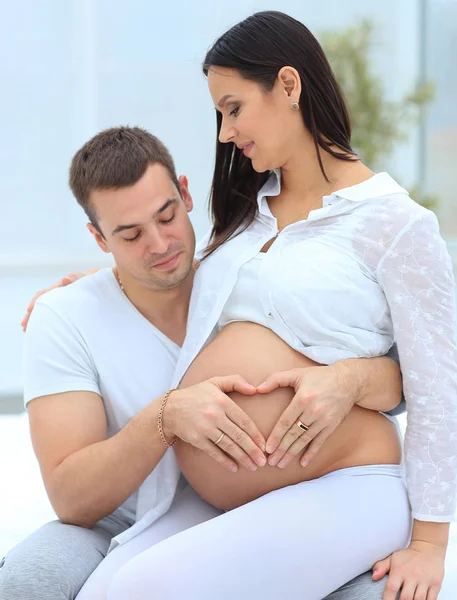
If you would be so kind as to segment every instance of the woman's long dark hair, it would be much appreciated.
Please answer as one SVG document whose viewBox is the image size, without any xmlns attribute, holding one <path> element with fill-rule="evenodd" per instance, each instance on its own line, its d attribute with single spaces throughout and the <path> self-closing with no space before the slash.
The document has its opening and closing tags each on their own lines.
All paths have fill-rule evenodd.
<svg viewBox="0 0 457 600">
<path fill-rule="evenodd" d="M 320 156 L 319 148 L 342 160 L 355 160 L 356 156 L 350 145 L 351 129 L 349 116 L 343 95 L 319 42 L 304 25 L 286 14 L 274 11 L 266 11 L 254 14 L 231 28 L 218 39 L 207 53 L 203 65 L 203 72 L 207 76 L 210 67 L 215 66 L 236 69 L 243 78 L 259 83 L 267 93 L 273 89 L 279 71 L 285 66 L 293 66 L 300 75 L 302 87 L 300 107 L 305 125 L 313 138 L 321 170 L 328 181 Z M 206 257 L 233 236 L 247 228 L 256 216 L 258 192 L 269 176 L 268 172 L 260 174 L 253 169 L 251 162 L 234 144 L 222 143 L 218 141 L 222 120 L 221 114 L 217 111 L 217 137 L 215 166 L 210 197 L 210 209 L 213 225 L 211 240 L 206 252 Z"/>
</svg>

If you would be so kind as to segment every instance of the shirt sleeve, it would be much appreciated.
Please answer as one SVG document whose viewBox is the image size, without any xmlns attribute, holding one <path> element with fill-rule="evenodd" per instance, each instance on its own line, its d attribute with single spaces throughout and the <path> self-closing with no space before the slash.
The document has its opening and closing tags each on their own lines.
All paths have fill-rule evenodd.
<svg viewBox="0 0 457 600">
<path fill-rule="evenodd" d="M 451 261 L 444 241 L 440 235 L 437 219 L 431 211 L 423 211 L 399 232 L 378 265 L 377 274 L 390 308 L 395 339 L 398 350 L 407 407 L 407 427 L 405 437 L 405 472 L 413 518 L 424 521 L 447 522 L 452 520 L 456 509 L 457 491 L 457 336 L 454 281 Z"/>
<path fill-rule="evenodd" d="M 25 406 L 33 399 L 42 396 L 72 391 L 90 391 L 100 394 L 98 376 L 91 357 L 81 334 L 72 322 L 57 313 L 42 301 L 38 301 L 31 315 L 27 328 L 24 351 L 24 402 Z"/>
</svg>

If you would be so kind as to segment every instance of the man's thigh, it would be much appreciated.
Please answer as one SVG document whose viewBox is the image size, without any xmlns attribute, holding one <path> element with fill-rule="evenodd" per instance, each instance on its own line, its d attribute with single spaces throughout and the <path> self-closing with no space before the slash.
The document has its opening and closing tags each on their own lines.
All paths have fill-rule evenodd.
<svg viewBox="0 0 457 600">
<path fill-rule="evenodd" d="M 128 524 L 113 515 L 102 520 L 90 529 L 64 524 L 59 521 L 50 522 L 39 529 L 11 550 L 6 557 L 0 571 L 0 600 L 69 600 L 73 600 L 86 580 L 106 555 L 112 538 L 126 529 Z"/>
<path fill-rule="evenodd" d="M 326 597 L 325 600 L 382 600 L 383 595 L 387 579 L 387 576 L 381 580 L 376 582 L 372 580 L 372 572 L 369 571 L 353 579 Z"/>
</svg>

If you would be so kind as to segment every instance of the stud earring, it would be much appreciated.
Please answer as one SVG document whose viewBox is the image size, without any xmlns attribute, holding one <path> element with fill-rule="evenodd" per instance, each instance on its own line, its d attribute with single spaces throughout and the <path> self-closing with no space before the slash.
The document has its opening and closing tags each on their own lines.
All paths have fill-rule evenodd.
<svg viewBox="0 0 457 600">
<path fill-rule="evenodd" d="M 293 110 L 299 110 L 299 104 L 297 102 L 293 102 L 291 106 Z"/>
</svg>

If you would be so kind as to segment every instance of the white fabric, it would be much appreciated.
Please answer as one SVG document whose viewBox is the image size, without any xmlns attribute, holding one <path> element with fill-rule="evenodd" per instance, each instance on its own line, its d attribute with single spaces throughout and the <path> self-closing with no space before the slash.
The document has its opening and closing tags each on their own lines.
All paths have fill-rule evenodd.
<svg viewBox="0 0 457 600">
<path fill-rule="evenodd" d="M 108 436 L 114 435 L 138 412 L 168 389 L 180 349 L 141 315 L 121 290 L 111 269 L 104 269 L 69 286 L 51 291 L 39 299 L 31 316 L 26 335 L 24 359 L 24 384 L 25 404 L 40 396 L 73 391 L 88 391 L 98 393 L 103 400 L 107 416 Z M 174 453 L 168 451 L 150 477 L 160 481 L 157 493 L 148 508 L 175 494 L 179 473 Z M 127 517 L 135 519 L 138 493 L 134 493 L 121 507 Z"/>
<path fill-rule="evenodd" d="M 240 269 L 238 273 L 238 278 L 230 296 L 225 305 L 217 324 L 217 329 L 220 330 L 232 322 L 243 321 L 247 321 L 259 324 L 270 329 L 270 317 L 265 311 L 259 295 L 259 276 L 262 260 L 266 253 L 259 253 L 255 257 L 244 264 Z"/>
<path fill-rule="evenodd" d="M 399 467 L 393 464 L 338 470 L 318 479 L 283 488 L 233 510 L 189 528 L 187 505 L 196 504 L 191 495 L 180 510 L 168 513 L 135 539 L 112 553 L 113 560 L 121 549 L 120 560 L 114 563 L 105 562 L 106 568 L 99 573 L 97 592 L 108 587 L 107 600 L 153 600 L 157 599 L 186 600 L 277 600 L 281 598 L 305 598 L 309 600 L 319 600 L 356 576 L 371 569 L 375 562 L 406 546 L 409 541 L 411 521 L 410 509 Z M 106 598 L 103 594 L 84 595 L 80 593 L 77 600 Z M 110 586 L 109 581 L 120 562 L 125 564 L 114 577 Z M 149 541 L 152 548 L 138 554 Z M 168 526 L 170 537 L 164 535 Z M 176 533 L 181 524 L 182 532 Z M 127 562 L 129 554 L 134 558 Z"/>
<path fill-rule="evenodd" d="M 222 246 L 201 264 L 195 277 L 187 336 L 179 358 L 173 384 L 179 381 L 197 354 L 217 330 L 217 323 L 235 286 L 241 267 L 258 254 L 266 242 L 278 236 L 262 260 L 255 302 L 261 301 L 264 313 L 269 315 L 270 328 L 293 348 L 319 363 L 329 364 L 345 358 L 380 356 L 386 353 L 395 341 L 398 348 L 408 411 L 408 423 L 405 440 L 405 460 L 407 483 L 414 517 L 422 521 L 451 521 L 456 508 L 457 488 L 457 369 L 456 318 L 452 266 L 434 214 L 419 205 L 386 173 L 378 174 L 367 181 L 325 197 L 322 208 L 311 212 L 306 220 L 289 225 L 278 234 L 277 222 L 269 210 L 267 198 L 280 193 L 280 172 L 273 172 L 258 197 L 259 214 L 246 230 Z"/>
<path fill-rule="evenodd" d="M 177 493 L 167 513 L 161 517 L 151 526 L 131 540 L 126 544 L 120 545 L 107 555 L 89 578 L 77 596 L 75 600 L 105 600 L 108 588 L 115 574 L 128 562 L 133 558 L 158 543 L 171 536 L 222 514 L 222 511 L 205 502 L 188 484 L 183 490 Z"/>
</svg>

